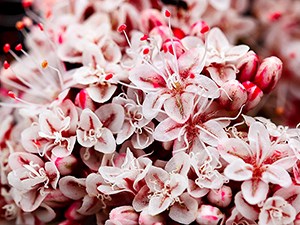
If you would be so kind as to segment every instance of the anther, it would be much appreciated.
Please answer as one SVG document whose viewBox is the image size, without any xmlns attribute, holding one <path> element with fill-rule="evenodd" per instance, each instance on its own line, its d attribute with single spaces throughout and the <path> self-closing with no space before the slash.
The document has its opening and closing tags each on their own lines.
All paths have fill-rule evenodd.
<svg viewBox="0 0 300 225">
<path fill-rule="evenodd" d="M 18 44 L 15 48 L 16 51 L 21 51 L 23 48 L 22 44 Z"/>
<path fill-rule="evenodd" d="M 15 24 L 16 29 L 20 31 L 20 30 L 24 29 L 25 25 L 23 21 L 20 21 L 16 22 L 16 26 Z"/>
<path fill-rule="evenodd" d="M 143 50 L 143 54 L 146 55 L 150 52 L 149 48 L 146 48 Z"/>
<path fill-rule="evenodd" d="M 168 19 L 171 15 L 171 14 L 169 10 L 165 10 L 165 15 Z"/>
<path fill-rule="evenodd" d="M 10 66 L 10 64 L 6 61 L 4 61 L 3 66 L 6 71 Z"/>
<path fill-rule="evenodd" d="M 43 69 L 47 68 L 48 64 L 48 62 L 49 61 L 45 60 L 41 63 L 41 65 Z"/>
<path fill-rule="evenodd" d="M 22 5 L 24 8 L 28 8 L 31 7 L 32 3 L 32 0 L 22 0 Z"/>
<path fill-rule="evenodd" d="M 39 23 L 37 24 L 40 30 L 43 31 L 44 31 L 44 27 L 42 23 Z"/>
<path fill-rule="evenodd" d="M 3 51 L 6 53 L 8 53 L 10 50 L 10 44 L 6 43 L 3 47 Z"/>
<path fill-rule="evenodd" d="M 16 99 L 16 96 L 14 92 L 10 91 L 7 92 L 9 93 L 7 93 L 10 98 L 15 99 Z"/>
<path fill-rule="evenodd" d="M 281 12 L 274 12 L 269 15 L 269 20 L 272 22 L 276 21 L 281 18 L 282 14 Z"/>
<path fill-rule="evenodd" d="M 122 32 L 124 32 L 127 27 L 126 24 L 122 24 L 118 27 L 117 31 L 121 33 Z"/>
<path fill-rule="evenodd" d="M 114 74 L 110 73 L 105 76 L 105 80 L 109 80 L 114 76 L 112 75 Z"/>
</svg>

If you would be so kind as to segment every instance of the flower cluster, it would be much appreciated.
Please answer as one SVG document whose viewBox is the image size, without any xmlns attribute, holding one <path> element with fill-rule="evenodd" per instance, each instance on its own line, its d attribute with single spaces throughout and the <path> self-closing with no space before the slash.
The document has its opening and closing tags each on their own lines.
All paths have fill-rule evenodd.
<svg viewBox="0 0 300 225">
<path fill-rule="evenodd" d="M 117 0 L 71 1 L 22 1 L 27 15 L 16 26 L 26 37 L 26 50 L 20 43 L 13 48 L 8 42 L 2 49 L 16 59 L 13 63 L 3 62 L 0 91 L 0 114 L 4 121 L 0 125 L 0 223 L 23 225 L 56 223 L 60 225 L 83 224 L 114 225 L 161 225 L 166 224 L 235 225 L 239 224 L 278 225 L 300 224 L 300 130 L 274 124 L 264 117 L 252 117 L 258 110 L 279 82 L 284 65 L 279 58 L 254 52 L 247 44 L 241 44 L 255 29 L 255 20 L 245 15 L 248 1 L 226 0 L 150 1 L 146 0 L 130 1 Z M 253 9 L 259 18 L 264 18 L 261 5 L 265 2 L 256 0 Z M 277 43 L 267 40 L 270 49 Z M 270 20 L 277 20 L 280 15 L 274 14 Z M 282 45 L 288 41 L 282 37 Z"/>
</svg>

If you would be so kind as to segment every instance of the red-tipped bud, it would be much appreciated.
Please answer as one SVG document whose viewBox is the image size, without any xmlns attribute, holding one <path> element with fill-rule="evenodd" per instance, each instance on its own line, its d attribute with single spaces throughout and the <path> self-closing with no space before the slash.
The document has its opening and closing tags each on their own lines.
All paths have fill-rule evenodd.
<svg viewBox="0 0 300 225">
<path fill-rule="evenodd" d="M 17 24 L 15 26 L 17 30 L 21 30 L 24 29 L 25 25 L 23 21 L 19 21 L 15 23 Z"/>
<path fill-rule="evenodd" d="M 176 38 L 181 39 L 185 37 L 186 37 L 186 34 L 185 33 L 182 29 L 175 27 L 173 28 L 172 29 L 173 33 Z"/>
<path fill-rule="evenodd" d="M 9 93 L 7 93 L 10 98 L 15 99 L 16 99 L 16 96 L 14 92 L 10 91 L 7 92 Z"/>
<path fill-rule="evenodd" d="M 174 55 L 174 50 L 176 51 L 176 55 L 178 59 L 185 51 L 185 49 L 183 45 L 180 40 L 177 39 L 173 40 L 168 39 L 163 43 L 162 48 L 163 46 L 163 51 L 165 52 L 169 52 Z"/>
<path fill-rule="evenodd" d="M 205 21 L 201 21 L 201 26 L 200 33 L 204 34 L 210 30 L 210 28 Z"/>
<path fill-rule="evenodd" d="M 3 51 L 6 53 L 8 53 L 10 50 L 10 44 L 6 43 L 3 47 Z"/>
<path fill-rule="evenodd" d="M 138 221 L 139 215 L 134 209 L 132 206 L 122 206 L 112 209 L 109 215 L 109 220 L 110 218 L 111 222 L 115 222 L 116 224 L 129 225 L 134 224 L 138 224 Z"/>
<path fill-rule="evenodd" d="M 95 107 L 94 103 L 90 97 L 85 89 L 84 89 L 80 91 L 77 95 L 75 99 L 75 105 L 83 109 L 88 108 L 93 109 L 91 110 L 95 109 Z"/>
<path fill-rule="evenodd" d="M 247 82 L 243 82 L 242 84 L 245 88 L 247 92 L 248 97 L 247 102 L 244 109 L 247 111 L 252 109 L 256 106 L 257 106 L 259 102 L 260 102 L 263 95 L 263 93 L 261 89 L 256 85 L 253 83 L 249 81 L 245 81 Z"/>
<path fill-rule="evenodd" d="M 254 82 L 264 93 L 268 93 L 272 91 L 275 87 L 281 76 L 282 70 L 282 61 L 278 58 L 274 56 L 270 56 L 272 57 L 265 58 L 262 63 L 259 67 L 257 72 L 255 76 Z"/>
<path fill-rule="evenodd" d="M 201 20 L 202 21 L 199 21 L 193 24 L 191 28 L 191 32 L 189 32 L 193 35 L 198 36 L 200 35 L 201 36 L 206 33 L 210 30 L 210 28 L 205 21 Z"/>
<path fill-rule="evenodd" d="M 6 61 L 4 61 L 3 66 L 6 71 L 10 66 L 10 64 Z"/>
<path fill-rule="evenodd" d="M 61 175 L 66 175 L 71 174 L 77 163 L 77 159 L 73 155 L 69 155 L 69 156 L 61 158 L 57 158 L 55 161 L 55 164 L 57 168 Z"/>
<path fill-rule="evenodd" d="M 125 31 L 127 27 L 126 24 L 122 24 L 118 27 L 117 31 L 121 33 L 121 32 Z"/>
<path fill-rule="evenodd" d="M 165 10 L 165 15 L 167 18 L 171 17 L 171 14 L 169 10 Z"/>
<path fill-rule="evenodd" d="M 247 92 L 243 85 L 238 81 L 236 80 L 232 80 L 225 82 L 222 86 L 223 92 L 222 90 L 219 100 L 220 105 L 224 107 L 225 109 L 233 111 L 237 111 L 238 110 L 246 103 L 247 99 Z"/>
<path fill-rule="evenodd" d="M 44 31 L 44 27 L 42 23 L 39 23 L 37 24 L 40 30 L 43 31 Z"/>
<path fill-rule="evenodd" d="M 144 41 L 148 39 L 148 35 L 144 34 L 140 39 L 142 41 Z"/>
<path fill-rule="evenodd" d="M 197 223 L 203 225 L 218 225 L 224 218 L 224 214 L 216 207 L 214 207 L 210 205 L 201 205 L 201 207 L 199 208 L 196 220 Z"/>
<path fill-rule="evenodd" d="M 15 48 L 16 51 L 21 51 L 23 48 L 22 44 L 18 44 Z"/>
<path fill-rule="evenodd" d="M 22 5 L 24 8 L 28 8 L 31 7 L 33 0 L 22 0 Z"/>
<path fill-rule="evenodd" d="M 143 51 L 143 54 L 146 55 L 150 52 L 150 49 L 149 48 L 145 48 Z"/>
<path fill-rule="evenodd" d="M 230 187 L 224 185 L 218 190 L 210 190 L 210 191 L 207 196 L 208 201 L 215 205 L 222 208 L 227 207 L 230 203 L 232 199 L 232 191 Z"/>
<path fill-rule="evenodd" d="M 251 81 L 253 80 L 258 68 L 259 62 L 259 61 L 258 57 L 256 53 L 252 51 L 250 51 L 240 59 L 237 64 L 237 68 L 239 71 L 239 73 L 237 75 L 237 79 L 241 82 L 247 81 Z"/>
</svg>

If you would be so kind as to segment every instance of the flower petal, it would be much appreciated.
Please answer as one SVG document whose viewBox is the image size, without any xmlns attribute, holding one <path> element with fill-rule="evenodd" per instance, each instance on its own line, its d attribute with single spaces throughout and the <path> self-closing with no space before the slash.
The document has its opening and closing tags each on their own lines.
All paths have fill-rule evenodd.
<svg viewBox="0 0 300 225">
<path fill-rule="evenodd" d="M 262 178 L 261 178 L 264 182 L 269 183 L 277 184 L 283 187 L 287 187 L 291 185 L 293 183 L 289 174 L 286 170 L 279 166 L 271 165 L 265 165 L 266 169 L 265 172 L 262 173 Z"/>
<path fill-rule="evenodd" d="M 259 203 L 265 200 L 266 199 L 269 188 L 268 184 L 261 180 L 257 179 L 256 180 L 252 179 L 253 180 L 244 181 L 241 187 L 242 193 L 244 198 L 249 204 L 254 205 Z"/>
</svg>

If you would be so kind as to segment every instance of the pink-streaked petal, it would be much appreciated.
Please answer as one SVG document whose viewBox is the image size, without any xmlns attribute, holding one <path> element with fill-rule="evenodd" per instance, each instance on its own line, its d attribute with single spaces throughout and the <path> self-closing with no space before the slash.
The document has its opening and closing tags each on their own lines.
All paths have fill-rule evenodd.
<svg viewBox="0 0 300 225">
<path fill-rule="evenodd" d="M 218 145 L 218 149 L 221 156 L 221 157 L 229 163 L 231 163 L 237 160 L 237 159 L 241 159 L 245 160 L 248 156 L 252 157 L 252 153 L 248 145 L 243 141 L 239 139 L 233 138 L 227 138 L 229 139 L 222 140 L 222 142 Z"/>
<path fill-rule="evenodd" d="M 207 69 L 211 77 L 217 84 L 221 86 L 226 82 L 231 80 L 235 80 L 236 78 L 236 71 L 231 67 L 215 66 L 211 66 L 207 68 Z"/>
<path fill-rule="evenodd" d="M 42 194 L 38 191 L 34 189 L 30 191 L 22 194 L 20 193 L 22 197 L 19 203 L 22 210 L 26 212 L 31 212 L 37 209 L 41 204 L 46 197 L 48 195 L 45 193 L 46 194 Z M 17 194 L 16 192 L 15 194 Z"/>
<path fill-rule="evenodd" d="M 59 179 L 59 172 L 57 168 L 53 162 L 46 162 L 45 165 L 45 171 L 47 175 L 48 178 L 50 179 L 49 182 L 54 190 L 55 188 L 56 190 L 57 186 Z"/>
<path fill-rule="evenodd" d="M 116 140 L 116 142 L 118 145 L 123 143 L 125 141 L 134 133 L 135 129 L 135 127 L 131 125 L 131 123 L 127 120 L 125 120 L 123 124 L 122 128 L 120 132 L 118 132 Z"/>
<path fill-rule="evenodd" d="M 54 210 L 49 206 L 43 203 L 42 203 L 38 209 L 34 212 L 35 216 L 41 221 L 45 223 L 47 223 L 53 220 L 56 216 L 56 214 Z"/>
<path fill-rule="evenodd" d="M 112 133 L 117 133 L 121 130 L 123 123 L 125 115 L 124 109 L 121 105 L 113 103 L 109 103 L 102 106 L 94 112 L 98 116 L 104 127 L 106 127 L 112 131 Z"/>
<path fill-rule="evenodd" d="M 242 193 L 244 198 L 249 204 L 254 205 L 265 200 L 267 196 L 269 189 L 269 185 L 263 181 L 258 179 L 254 180 L 253 178 L 252 180 L 244 181 L 241 187 Z"/>
<path fill-rule="evenodd" d="M 102 85 L 100 84 L 96 86 L 91 86 L 85 89 L 92 100 L 98 103 L 104 103 L 108 101 L 112 97 L 115 92 L 117 88 L 117 86 L 113 84 L 104 84 Z"/>
<path fill-rule="evenodd" d="M 157 115 L 161 109 L 163 104 L 164 104 L 165 100 L 169 98 L 171 96 L 168 94 L 166 94 L 162 92 L 151 92 L 147 94 L 143 103 L 143 109 L 142 107 L 143 112 L 143 116 L 144 115 L 146 119 L 152 119 L 157 116 Z"/>
<path fill-rule="evenodd" d="M 87 66 L 83 66 L 75 70 L 73 76 L 76 82 L 79 84 L 87 85 L 95 83 L 99 81 L 99 78 L 95 75 L 92 73 L 94 72 L 91 68 Z"/>
<path fill-rule="evenodd" d="M 179 137 L 180 130 L 182 129 L 183 125 L 176 122 L 170 118 L 168 118 L 158 124 L 158 127 L 157 125 L 153 134 L 154 139 L 163 142 L 170 141 L 175 139 Z"/>
<path fill-rule="evenodd" d="M 262 178 L 261 178 L 264 182 L 269 183 L 277 184 L 283 187 L 289 187 L 292 183 L 291 177 L 287 171 L 279 166 L 271 165 L 266 165 L 265 168 L 266 168 L 265 172 L 262 173 Z"/>
<path fill-rule="evenodd" d="M 148 208 L 149 212 L 150 215 L 154 216 L 159 214 L 165 211 L 169 207 L 172 202 L 172 198 L 167 196 L 152 196 L 150 199 Z"/>
<path fill-rule="evenodd" d="M 95 139 L 91 140 L 87 139 L 85 139 L 86 133 L 85 135 L 85 131 L 79 130 L 80 129 L 76 130 L 76 135 L 78 143 L 82 146 L 85 147 L 89 148 L 93 146 L 97 143 L 97 140 Z"/>
<path fill-rule="evenodd" d="M 189 179 L 188 182 L 188 186 L 187 190 L 190 195 L 195 198 L 200 198 L 206 195 L 209 191 L 209 189 L 207 188 L 200 188 L 194 181 Z"/>
<path fill-rule="evenodd" d="M 55 132 L 59 131 L 70 124 L 70 118 L 68 117 L 62 120 L 53 112 L 49 110 L 44 110 L 39 116 L 39 123 L 40 131 L 45 134 L 47 135 L 51 135 Z M 40 134 L 39 134 L 40 136 L 42 135 Z"/>
<path fill-rule="evenodd" d="M 59 182 L 59 187 L 62 193 L 67 197 L 73 200 L 78 200 L 82 198 L 86 195 L 86 191 L 85 178 L 76 178 L 72 176 L 66 176 L 62 178 L 61 178 Z"/>
<path fill-rule="evenodd" d="M 290 204 L 295 208 L 297 213 L 299 213 L 300 211 L 300 186 L 292 185 L 290 187 L 286 188 L 281 188 L 274 193 L 273 196 L 278 196 L 282 197 Z"/>
<path fill-rule="evenodd" d="M 35 164 L 39 165 L 41 167 L 45 166 L 43 160 L 37 156 L 33 154 L 24 152 L 14 152 L 16 153 L 11 153 L 10 157 L 9 155 L 8 163 L 10 167 L 12 170 L 16 170 L 22 168 L 24 168 L 24 165 L 28 165 L 32 162 Z"/>
<path fill-rule="evenodd" d="M 113 135 L 109 129 L 105 128 L 103 128 L 101 137 L 100 137 L 95 145 L 95 150 L 106 154 L 115 152 L 116 147 L 116 143 Z"/>
<path fill-rule="evenodd" d="M 184 176 L 187 176 L 187 174 L 190 168 L 190 160 L 189 155 L 183 152 L 180 152 L 176 154 L 166 163 L 165 170 L 171 173 L 177 173 Z"/>
<path fill-rule="evenodd" d="M 190 93 L 183 93 L 181 94 L 177 94 L 174 96 L 167 99 L 164 103 L 164 109 L 168 116 L 175 121 L 179 123 L 183 123 L 187 121 L 192 113 L 194 101 L 194 94 Z"/>
<path fill-rule="evenodd" d="M 163 189 L 166 181 L 169 179 L 169 175 L 164 169 L 152 166 L 149 170 L 145 178 L 147 185 L 151 191 L 155 192 L 155 191 Z"/>
<path fill-rule="evenodd" d="M 89 109 L 84 109 L 81 114 L 80 116 L 80 120 L 79 124 L 80 128 L 81 128 L 85 131 L 90 131 L 88 130 L 100 128 L 102 127 L 102 124 L 96 114 L 94 113 Z"/>
<path fill-rule="evenodd" d="M 199 136 L 200 140 L 209 145 L 214 146 L 218 146 L 219 143 L 222 143 L 223 140 L 227 139 L 227 135 L 223 128 L 222 127 L 218 122 L 212 120 L 208 120 L 210 121 L 205 122 L 202 127 L 204 129 L 200 131 L 200 135 Z"/>
<path fill-rule="evenodd" d="M 87 195 L 83 198 L 81 207 L 77 210 L 77 212 L 83 215 L 93 215 L 101 210 L 104 206 L 99 199 L 95 197 L 91 197 Z"/>
<path fill-rule="evenodd" d="M 241 215 L 246 218 L 250 220 L 257 220 L 259 213 L 259 208 L 255 205 L 251 205 L 245 201 L 245 200 L 243 197 L 242 192 L 238 192 L 235 197 L 234 201 L 236 206 L 236 208 Z"/>
<path fill-rule="evenodd" d="M 170 180 L 169 184 L 171 191 L 171 193 L 170 191 L 172 197 L 175 198 L 181 195 L 186 189 L 188 185 L 187 183 L 187 179 L 186 177 L 179 174 L 177 174 L 173 173 L 175 174 L 170 174 Z"/>
<path fill-rule="evenodd" d="M 227 166 L 224 171 L 225 176 L 232 180 L 239 181 L 243 181 L 251 179 L 253 174 L 253 166 L 249 164 L 247 164 L 242 160 L 238 159 L 234 161 Z"/>
<path fill-rule="evenodd" d="M 134 148 L 138 149 L 142 149 L 146 148 L 151 144 L 152 144 L 154 140 L 152 134 L 149 133 L 144 130 L 143 131 L 141 134 L 137 133 L 134 134 L 131 139 L 131 142 Z M 154 130 L 154 125 L 153 128 Z"/>
<path fill-rule="evenodd" d="M 180 199 L 182 203 L 176 203 L 172 206 L 171 206 L 169 214 L 170 218 L 177 222 L 181 223 L 182 224 L 190 224 L 196 219 L 197 215 L 198 206 L 198 202 L 187 193 L 185 193 L 180 196 Z"/>
<path fill-rule="evenodd" d="M 148 197 L 150 189 L 146 186 L 148 185 L 144 185 L 135 196 L 133 201 L 132 204 L 133 208 L 138 212 L 142 211 L 144 209 L 148 206 L 149 202 L 149 198 Z"/>
</svg>

